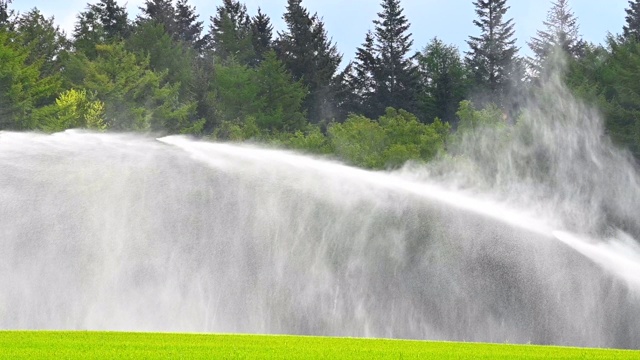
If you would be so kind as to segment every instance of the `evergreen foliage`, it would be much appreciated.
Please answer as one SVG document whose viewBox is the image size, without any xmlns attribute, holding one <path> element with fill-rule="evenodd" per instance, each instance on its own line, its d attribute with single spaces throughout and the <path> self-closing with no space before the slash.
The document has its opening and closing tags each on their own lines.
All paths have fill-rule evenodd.
<svg viewBox="0 0 640 360">
<path fill-rule="evenodd" d="M 456 111 L 460 102 L 465 99 L 469 85 L 469 75 L 458 50 L 455 46 L 445 44 L 437 38 L 433 38 L 417 57 L 422 88 L 419 99 L 420 113 L 428 123 L 438 118 L 453 125 L 457 123 Z"/>
<path fill-rule="evenodd" d="M 101 0 L 95 4 L 88 4 L 86 10 L 80 13 L 77 18 L 73 33 L 73 45 L 76 50 L 83 53 L 90 58 L 94 58 L 97 56 L 96 45 L 102 45 L 122 40 L 127 38 L 131 31 L 131 24 L 129 23 L 127 11 L 124 7 L 119 6 L 115 0 Z"/>
<path fill-rule="evenodd" d="M 252 37 L 252 22 L 245 5 L 236 0 L 223 0 L 223 5 L 217 7 L 215 16 L 210 18 L 211 22 L 209 34 L 209 47 L 213 52 L 216 57 L 224 62 L 232 62 L 236 61 L 242 64 L 249 64 L 254 57 L 254 53 Z"/>
<path fill-rule="evenodd" d="M 16 40 L 20 45 L 28 50 L 27 64 L 33 64 L 39 61 L 40 67 L 41 77 L 53 76 L 59 72 L 63 53 L 67 51 L 69 47 L 68 41 L 58 26 L 55 25 L 53 17 L 46 19 L 36 7 L 28 12 L 20 15 L 16 20 L 14 25 L 16 36 Z"/>
<path fill-rule="evenodd" d="M 408 161 L 428 161 L 444 151 L 456 154 L 464 139 L 489 126 L 497 136 L 485 149 L 498 149 L 502 135 L 508 136 L 518 117 L 518 104 L 511 100 L 530 90 L 535 92 L 540 82 L 527 80 L 529 75 L 536 75 L 556 47 L 569 54 L 564 78 L 574 93 L 600 109 L 605 119 L 605 128 L 609 136 L 640 159 L 640 92 L 639 1 L 630 1 L 622 36 L 610 36 L 605 46 L 586 44 L 579 38 L 577 20 L 568 7 L 568 0 L 554 0 L 544 27 L 528 44 L 534 52 L 527 69 L 525 60 L 517 56 L 513 20 L 506 20 L 507 0 L 474 0 L 480 34 L 469 38 L 470 50 L 463 61 L 457 48 L 434 37 L 419 53 L 412 53 L 413 39 L 400 0 L 381 0 L 381 10 L 350 63 L 340 69 L 342 59 L 319 14 L 310 14 L 300 0 L 288 0 L 283 18 L 286 27 L 274 37 L 271 19 L 261 10 L 251 15 L 242 0 L 223 0 L 212 15 L 208 34 L 203 34 L 203 23 L 188 0 L 144 0 L 137 21 L 130 21 L 126 9 L 115 0 L 95 0 L 80 12 L 69 40 L 51 18 L 46 18 L 37 8 L 18 15 L 9 7 L 11 0 L 0 0 L 0 130 L 37 130 L 51 132 L 77 127 L 101 131 L 147 131 L 191 134 L 225 140 L 259 141 L 319 154 L 329 154 L 352 164 L 379 169 L 397 167 Z"/>
<path fill-rule="evenodd" d="M 198 20 L 198 16 L 196 13 L 196 8 L 188 4 L 188 0 L 178 0 L 175 7 L 175 24 L 176 30 L 174 39 L 188 45 L 198 51 L 202 51 L 207 42 L 207 38 L 202 36 L 203 28 L 203 22 Z"/>
<path fill-rule="evenodd" d="M 374 20 L 375 28 L 375 43 L 374 47 L 377 60 L 376 69 L 374 76 L 377 87 L 374 99 L 378 104 L 385 104 L 391 107 L 402 109 L 412 112 L 416 111 L 417 97 L 418 75 L 417 69 L 409 53 L 413 44 L 412 34 L 408 32 L 410 25 L 403 13 L 403 9 L 400 4 L 400 0 L 383 0 L 381 4 L 382 10 L 378 15 L 378 19 Z"/>
<path fill-rule="evenodd" d="M 361 113 L 373 118 L 382 115 L 388 106 L 405 110 L 416 113 L 419 107 L 418 102 L 420 84 L 418 70 L 413 57 L 409 55 L 413 42 L 409 28 L 409 23 L 405 16 L 399 0 L 383 0 L 381 4 L 382 11 L 378 13 L 378 19 L 374 20 L 375 31 L 367 33 L 364 43 L 356 51 L 356 55 L 353 64 L 345 78 L 346 84 L 353 94 L 353 99 L 346 104 L 349 112 Z"/>
<path fill-rule="evenodd" d="M 556 0 L 552 5 L 547 15 L 547 19 L 543 23 L 547 30 L 537 30 L 537 36 L 532 38 L 528 45 L 535 55 L 528 59 L 532 71 L 537 74 L 541 71 L 549 57 L 552 55 L 553 51 L 561 51 L 563 55 L 573 58 L 578 58 L 583 54 L 585 43 L 580 37 L 577 19 L 569 7 L 568 0 Z"/>
<path fill-rule="evenodd" d="M 11 4 L 13 0 L 0 0 L 0 29 L 4 29 L 7 30 L 11 29 L 11 21 L 14 14 L 13 10 L 9 9 L 9 4 Z"/>
<path fill-rule="evenodd" d="M 252 17 L 251 21 L 252 37 L 252 44 L 255 57 L 252 62 L 252 65 L 257 65 L 264 60 L 267 53 L 273 49 L 273 27 L 270 18 L 262 12 L 260 8 L 258 8 L 258 12 L 256 16 Z"/>
<path fill-rule="evenodd" d="M 479 97 L 480 102 L 494 102 L 498 104 L 503 103 L 510 91 L 510 78 L 512 74 L 512 65 L 518 49 L 515 45 L 514 28 L 513 19 L 503 19 L 509 8 L 506 4 L 506 0 L 477 0 L 473 2 L 476 9 L 477 19 L 472 22 L 480 29 L 480 36 L 470 36 L 467 42 L 471 50 L 467 54 L 466 61 L 473 77 L 475 94 L 485 94 Z"/>
<path fill-rule="evenodd" d="M 625 9 L 626 14 L 625 21 L 626 23 L 623 27 L 623 36 L 628 40 L 640 42 L 640 0 L 631 0 L 627 2 L 629 7 Z"/>
<path fill-rule="evenodd" d="M 333 80 L 343 57 L 338 52 L 336 46 L 328 36 L 321 19 L 316 14 L 310 15 L 307 9 L 302 6 L 302 0 L 288 0 L 284 19 L 288 29 L 279 33 L 275 46 L 280 58 L 292 74 L 295 80 L 300 80 L 307 86 L 309 93 L 304 106 L 311 122 L 315 123 L 332 120 L 336 114 L 335 101 L 335 84 Z"/>
</svg>

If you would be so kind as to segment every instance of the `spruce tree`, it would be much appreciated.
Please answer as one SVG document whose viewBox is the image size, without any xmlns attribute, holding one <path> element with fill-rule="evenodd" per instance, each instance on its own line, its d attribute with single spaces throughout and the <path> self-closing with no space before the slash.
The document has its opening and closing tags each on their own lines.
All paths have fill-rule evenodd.
<svg viewBox="0 0 640 360">
<path fill-rule="evenodd" d="M 626 23 L 623 27 L 623 35 L 625 39 L 633 41 L 640 42 L 640 0 L 631 0 L 628 2 L 629 6 L 625 11 L 627 15 L 625 16 Z"/>
<path fill-rule="evenodd" d="M 108 41 L 119 39 L 126 39 L 130 35 L 131 27 L 129 23 L 127 9 L 123 6 L 118 5 L 117 0 L 101 0 L 90 8 L 96 12 L 101 23 L 106 37 Z"/>
<path fill-rule="evenodd" d="M 189 5 L 187 0 L 178 0 L 175 7 L 175 26 L 176 28 L 175 39 L 188 45 L 199 51 L 202 50 L 206 42 L 206 38 L 202 38 L 203 22 L 198 20 L 198 16 L 195 11 L 195 7 Z"/>
<path fill-rule="evenodd" d="M 420 116 L 431 123 L 436 117 L 455 126 L 457 119 L 456 113 L 460 102 L 467 96 L 468 86 L 468 76 L 466 68 L 457 47 L 443 43 L 440 39 L 434 37 L 417 57 L 419 67 L 421 87 L 421 91 L 419 103 L 420 107 Z"/>
<path fill-rule="evenodd" d="M 216 10 L 216 15 L 210 18 L 211 22 L 209 34 L 209 47 L 218 58 L 225 62 L 232 61 L 236 61 L 242 64 L 246 64 L 250 63 L 254 53 L 252 42 L 252 24 L 250 16 L 248 15 L 246 6 L 237 0 L 224 0 L 222 6 L 218 6 Z"/>
<path fill-rule="evenodd" d="M 547 27 L 545 31 L 537 30 L 537 36 L 532 38 L 528 44 L 535 55 L 528 59 L 531 70 L 535 73 L 539 73 L 544 65 L 545 62 L 554 50 L 558 49 L 572 58 L 576 58 L 582 55 L 585 45 L 579 34 L 579 27 L 577 23 L 577 19 L 569 7 L 568 0 L 556 0 L 547 14 L 547 19 L 542 23 Z"/>
<path fill-rule="evenodd" d="M 380 116 L 386 107 L 392 107 L 413 112 L 417 111 L 418 73 L 412 57 L 408 56 L 413 44 L 412 34 L 408 32 L 410 25 L 407 19 L 403 14 L 403 9 L 400 4 L 400 0 L 382 0 L 382 12 L 378 13 L 379 19 L 374 20 L 375 28 L 375 51 L 377 56 L 375 76 L 375 82 L 377 86 L 373 106 L 378 105 L 377 111 Z"/>
<path fill-rule="evenodd" d="M 252 65 L 258 65 L 265 59 L 265 55 L 271 50 L 273 49 L 273 27 L 270 18 L 262 12 L 260 8 L 258 8 L 258 14 L 251 19 L 252 39 L 252 43 L 255 54 L 255 57 Z"/>
<path fill-rule="evenodd" d="M 131 30 L 131 24 L 129 23 L 127 11 L 124 7 L 118 5 L 115 0 L 102 0 L 94 4 L 88 4 L 86 10 L 80 13 L 77 18 L 73 33 L 73 44 L 76 50 L 80 51 L 90 58 L 97 56 L 96 45 L 105 44 L 123 40 L 129 37 Z"/>
<path fill-rule="evenodd" d="M 287 30 L 278 34 L 278 39 L 276 43 L 276 49 L 280 58 L 292 74 L 295 80 L 302 80 L 309 90 L 309 95 L 304 103 L 311 123 L 317 123 L 323 120 L 331 120 L 336 114 L 334 99 L 336 90 L 334 79 L 342 57 L 338 52 L 335 44 L 328 37 L 322 21 L 316 14 L 310 15 L 307 9 L 301 5 L 301 0 L 288 0 L 284 19 L 287 26 Z"/>
<path fill-rule="evenodd" d="M 418 109 L 419 75 L 414 60 L 409 54 L 413 42 L 409 30 L 410 25 L 404 14 L 399 0 L 383 0 L 381 4 L 382 12 L 378 13 L 379 19 L 374 20 L 375 32 L 368 32 L 362 45 L 357 49 L 355 58 L 349 74 L 345 77 L 346 85 L 352 92 L 352 102 L 345 105 L 349 108 L 345 111 L 363 114 L 370 118 L 376 118 L 383 114 L 388 106 L 416 113 Z"/>
<path fill-rule="evenodd" d="M 15 40 L 20 46 L 30 50 L 26 62 L 28 65 L 39 63 L 40 67 L 41 77 L 55 76 L 61 68 L 61 55 L 68 50 L 68 41 L 58 26 L 56 26 L 53 17 L 47 18 L 36 8 L 19 15 L 15 22 L 15 29 L 17 36 Z"/>
<path fill-rule="evenodd" d="M 368 31 L 365 37 L 364 43 L 356 49 L 356 53 L 354 61 L 346 68 L 342 76 L 346 93 L 347 99 L 343 104 L 343 110 L 345 114 L 352 113 L 362 114 L 370 118 L 376 118 L 379 113 L 379 108 L 385 104 L 375 104 L 375 95 L 378 90 L 376 80 L 379 67 L 376 53 L 374 36 L 372 32 Z"/>
<path fill-rule="evenodd" d="M 11 4 L 13 0 L 0 0 L 0 28 L 9 28 L 10 26 L 10 20 L 13 15 L 13 11 L 9 9 L 9 4 Z"/>
<path fill-rule="evenodd" d="M 473 2 L 478 19 L 472 21 L 481 31 L 480 36 L 470 36 L 467 42 L 471 50 L 467 54 L 467 63 L 473 77 L 476 94 L 481 94 L 481 102 L 491 101 L 501 105 L 510 89 L 510 79 L 513 60 L 518 50 L 515 44 L 513 19 L 504 20 L 504 16 L 509 8 L 506 4 L 506 0 L 477 0 Z"/>
<path fill-rule="evenodd" d="M 162 25 L 167 33 L 174 37 L 177 32 L 177 26 L 175 16 L 176 10 L 172 3 L 172 0 L 146 0 L 143 7 L 140 7 L 141 12 L 136 21 L 138 25 L 148 22 L 153 22 Z"/>
</svg>

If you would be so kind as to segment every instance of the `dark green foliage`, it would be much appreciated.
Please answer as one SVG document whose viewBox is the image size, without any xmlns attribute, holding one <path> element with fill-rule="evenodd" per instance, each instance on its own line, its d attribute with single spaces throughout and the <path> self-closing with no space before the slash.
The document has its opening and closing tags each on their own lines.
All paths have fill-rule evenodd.
<svg viewBox="0 0 640 360">
<path fill-rule="evenodd" d="M 488 102 L 503 103 L 510 90 L 510 80 L 513 61 L 518 50 L 515 44 L 513 19 L 504 20 L 504 16 L 509 8 L 506 4 L 506 0 L 478 0 L 473 3 L 476 8 L 477 19 L 472 22 L 480 29 L 480 36 L 470 36 L 467 42 L 471 50 L 467 54 L 467 64 L 473 77 L 474 91 L 480 103 Z"/>
<path fill-rule="evenodd" d="M 167 72 L 155 72 L 150 68 L 148 58 L 139 58 L 134 53 L 127 51 L 121 42 L 108 45 L 97 45 L 97 58 L 92 61 L 81 55 L 75 60 L 76 68 L 75 76 L 78 81 L 75 87 L 84 88 L 105 104 L 104 115 L 105 123 L 110 129 L 119 130 L 150 130 L 176 132 L 192 127 L 195 109 L 195 103 L 189 102 L 180 102 L 178 95 L 179 89 L 177 84 L 171 84 L 164 81 Z"/>
<path fill-rule="evenodd" d="M 206 44 L 207 38 L 202 36 L 203 26 L 203 22 L 198 20 L 198 16 L 195 12 L 195 7 L 189 5 L 187 0 L 178 0 L 175 7 L 175 30 L 174 39 L 188 45 L 198 51 L 202 51 Z"/>
<path fill-rule="evenodd" d="M 126 39 L 130 33 L 131 29 L 131 24 L 129 23 L 127 10 L 124 6 L 120 6 L 115 0 L 101 0 L 94 5 L 89 6 L 96 13 L 105 35 L 105 41 L 109 42 Z"/>
<path fill-rule="evenodd" d="M 252 39 L 252 43 L 255 57 L 251 65 L 257 65 L 264 60 L 266 54 L 273 49 L 273 27 L 270 18 L 262 12 L 260 8 L 258 8 L 258 14 L 251 19 Z"/>
<path fill-rule="evenodd" d="M 293 132 L 304 128 L 306 122 L 305 115 L 303 111 L 303 104 L 304 100 L 307 95 L 307 88 L 299 81 L 294 81 L 291 75 L 286 69 L 284 65 L 277 57 L 274 51 L 270 51 L 265 55 L 265 59 L 257 70 L 255 80 L 258 85 L 258 97 L 257 101 L 261 107 L 260 112 L 256 118 L 258 125 L 263 129 Z"/>
<path fill-rule="evenodd" d="M 311 122 L 316 123 L 333 119 L 336 113 L 334 105 L 335 88 L 334 79 L 342 57 L 338 52 L 335 44 L 329 39 L 324 27 L 324 24 L 316 14 L 312 15 L 301 4 L 302 0 L 288 0 L 284 19 L 287 26 L 287 30 L 279 34 L 276 44 L 276 49 L 280 58 L 292 74 L 295 80 L 302 80 L 309 90 L 309 94 L 304 105 Z"/>
<path fill-rule="evenodd" d="M 554 51 L 561 51 L 562 55 L 574 58 L 580 57 L 583 54 L 585 45 L 579 34 L 579 27 L 577 23 L 577 19 L 569 7 L 568 0 L 558 0 L 553 3 L 547 15 L 547 19 L 543 23 L 546 29 L 537 31 L 537 36 L 532 38 L 528 44 L 535 55 L 528 59 L 532 71 L 537 74 L 541 71 L 547 61 Z"/>
<path fill-rule="evenodd" d="M 203 132 L 207 134 L 211 134 L 219 124 L 219 121 L 216 109 L 217 107 L 214 90 L 215 83 L 213 75 L 215 66 L 213 61 L 208 57 L 203 57 L 194 59 L 192 91 L 194 99 L 196 102 L 196 117 L 200 119 L 204 119 L 203 128 Z"/>
<path fill-rule="evenodd" d="M 373 168 L 399 167 L 407 161 L 427 161 L 443 150 L 460 155 L 462 140 L 488 128 L 496 135 L 484 149 L 487 155 L 493 155 L 509 135 L 519 114 L 519 103 L 512 101 L 538 91 L 538 81 L 525 81 L 549 58 L 553 48 L 562 48 L 567 55 L 565 79 L 574 93 L 600 109 L 605 118 L 607 134 L 640 159 L 640 29 L 640 1 L 630 1 L 623 35 L 609 38 L 607 47 L 584 44 L 578 35 L 577 23 L 565 0 L 555 0 L 544 27 L 530 43 L 535 55 L 532 69 L 516 53 L 513 20 L 506 20 L 507 0 L 475 0 L 479 35 L 468 38 L 471 50 L 463 62 L 457 49 L 435 38 L 413 57 L 410 27 L 399 0 L 383 0 L 377 19 L 350 63 L 339 72 L 341 57 L 318 15 L 309 13 L 300 0 L 288 0 L 284 19 L 286 28 L 274 38 L 272 20 L 260 10 L 250 15 L 241 0 L 223 0 L 215 11 L 208 34 L 202 36 L 203 24 L 188 0 L 145 0 L 134 24 L 129 20 L 125 7 L 115 0 L 96 0 L 79 14 L 70 44 L 52 20 L 44 17 L 37 9 L 17 15 L 9 8 L 11 0 L 0 0 L 0 129 L 37 129 L 54 133 L 73 126 L 101 130 L 188 133 L 221 139 L 262 141 L 318 154 L 330 154 L 355 165 Z M 457 128 L 451 137 L 449 123 Z"/>
<path fill-rule="evenodd" d="M 215 81 L 214 90 L 218 105 L 217 111 L 219 119 L 226 122 L 235 122 L 242 128 L 249 120 L 249 125 L 256 128 L 263 135 L 268 135 L 280 132 L 293 132 L 304 129 L 306 121 L 302 106 L 307 90 L 301 82 L 294 81 L 274 52 L 270 51 L 265 56 L 264 60 L 256 70 L 244 65 L 239 64 L 221 65 L 215 67 Z"/>
<path fill-rule="evenodd" d="M 417 56 L 422 87 L 419 100 L 421 116 L 429 123 L 437 117 L 453 125 L 457 123 L 456 111 L 459 103 L 466 97 L 469 86 L 468 74 L 458 50 L 455 46 L 445 44 L 435 37 Z"/>
<path fill-rule="evenodd" d="M 592 48 L 586 53 L 585 57 L 571 67 L 568 81 L 578 94 L 593 104 L 597 104 L 604 114 L 607 132 L 616 143 L 630 150 L 636 158 L 640 158 L 640 43 L 610 36 L 608 40 L 608 49 L 602 48 Z"/>
<path fill-rule="evenodd" d="M 163 25 L 152 22 L 149 22 L 138 25 L 126 44 L 128 50 L 137 54 L 139 58 L 143 58 L 148 57 L 149 65 L 152 70 L 156 72 L 166 72 L 164 79 L 165 83 L 179 84 L 181 89 L 180 94 L 182 99 L 190 99 L 192 96 L 191 91 L 194 78 L 193 69 L 196 56 L 195 50 L 189 46 L 185 46 L 185 44 L 173 41 L 171 37 L 165 30 Z"/>
<path fill-rule="evenodd" d="M 200 52 L 206 44 L 206 38 L 202 38 L 203 23 L 197 20 L 198 16 L 195 12 L 195 8 L 189 5 L 187 0 L 178 0 L 174 7 L 172 0 L 146 0 L 144 6 L 140 7 L 141 13 L 137 18 L 136 23 L 138 27 L 149 24 L 160 25 L 173 41 L 179 42 Z"/>
<path fill-rule="evenodd" d="M 73 44 L 76 50 L 81 52 L 91 59 L 97 57 L 96 45 L 100 45 L 120 41 L 127 38 L 131 32 L 131 25 L 128 19 L 128 15 L 125 8 L 118 5 L 115 0 L 102 0 L 95 4 L 88 4 L 86 10 L 78 15 L 73 34 L 74 39 Z"/>
<path fill-rule="evenodd" d="M 364 43 L 356 50 L 355 60 L 347 66 L 341 75 L 344 91 L 342 107 L 345 113 L 355 113 L 362 114 L 368 117 L 375 117 L 377 112 L 378 106 L 374 106 L 378 88 L 377 83 L 377 75 L 379 66 L 374 43 L 374 35 L 370 30 L 366 35 Z"/>
<path fill-rule="evenodd" d="M 13 0 L 0 0 L 0 29 L 10 30 L 12 28 L 11 25 L 11 20 L 14 14 L 13 10 L 9 9 L 9 4 L 11 4 Z"/>
<path fill-rule="evenodd" d="M 640 0 L 631 0 L 627 2 L 629 6 L 626 10 L 625 8 L 626 15 L 625 19 L 626 23 L 623 27 L 623 35 L 625 39 L 640 42 Z"/>
<path fill-rule="evenodd" d="M 353 63 L 344 77 L 345 87 L 349 89 L 352 95 L 345 103 L 346 112 L 360 113 L 370 117 L 377 117 L 384 113 L 386 106 L 403 109 L 414 112 L 418 111 L 419 85 L 419 73 L 413 57 L 408 56 L 410 50 L 413 43 L 409 29 L 409 23 L 405 16 L 399 0 L 384 0 L 381 4 L 382 12 L 378 13 L 379 19 L 374 20 L 375 32 L 368 32 L 362 45 L 357 49 L 355 58 Z"/>
<path fill-rule="evenodd" d="M 42 77 L 52 76 L 58 73 L 61 65 L 60 61 L 62 53 L 68 50 L 68 42 L 61 30 L 54 23 L 53 17 L 46 19 L 39 10 L 35 9 L 20 15 L 15 22 L 15 31 L 17 35 L 16 39 L 19 44 L 28 50 L 27 64 L 41 63 L 40 73 Z"/>
<path fill-rule="evenodd" d="M 176 17 L 175 19 L 176 10 L 172 3 L 172 0 L 146 0 L 143 6 L 139 8 L 141 10 L 141 14 L 137 16 L 136 23 L 139 25 L 148 22 L 153 22 L 162 25 L 169 34 L 173 36 L 177 32 Z"/>
<path fill-rule="evenodd" d="M 378 15 L 379 19 L 374 20 L 375 28 L 375 52 L 377 60 L 376 70 L 373 74 L 377 88 L 374 97 L 376 103 L 413 112 L 417 109 L 418 72 L 412 58 L 408 56 L 410 50 L 413 43 L 411 39 L 412 34 L 408 32 L 410 25 L 404 14 L 399 0 L 383 0 L 381 4 L 382 10 Z"/>
<path fill-rule="evenodd" d="M 217 7 L 215 16 L 211 18 L 211 22 L 209 34 L 209 43 L 208 48 L 211 49 L 216 57 L 224 62 L 232 62 L 236 61 L 242 64 L 250 64 L 255 55 L 252 39 L 252 24 L 251 19 L 247 12 L 246 6 L 237 0 L 224 0 L 223 5 Z"/>
</svg>

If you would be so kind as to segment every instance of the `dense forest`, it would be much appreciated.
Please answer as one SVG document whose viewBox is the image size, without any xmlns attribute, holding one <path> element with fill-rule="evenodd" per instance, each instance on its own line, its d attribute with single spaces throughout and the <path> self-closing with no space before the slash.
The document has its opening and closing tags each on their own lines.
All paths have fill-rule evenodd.
<svg viewBox="0 0 640 360">
<path fill-rule="evenodd" d="M 283 18 L 287 29 L 275 33 L 269 17 L 260 11 L 251 15 L 240 0 L 222 0 L 207 29 L 189 0 L 146 0 L 135 20 L 114 0 L 102 0 L 90 3 L 77 15 L 73 34 L 64 34 L 52 18 L 45 17 L 37 8 L 23 14 L 12 10 L 11 0 L 1 0 L 0 5 L 0 130 L 55 132 L 70 128 L 85 128 L 98 131 L 152 132 L 158 134 L 184 134 L 225 141 L 252 141 L 333 156 L 355 165 L 372 168 L 390 168 L 410 160 L 427 161 L 442 152 L 456 139 L 456 134 L 483 123 L 511 126 L 517 122 L 523 98 L 537 91 L 551 71 L 561 67 L 563 79 L 575 95 L 599 108 L 604 117 L 606 133 L 618 144 L 640 159 L 640 0 L 629 1 L 625 27 L 601 44 L 587 43 L 580 38 L 578 21 L 566 0 L 551 2 L 546 20 L 528 44 L 533 56 L 521 57 L 515 44 L 514 21 L 508 17 L 508 0 L 475 0 L 477 33 L 468 37 L 469 52 L 461 53 L 457 47 L 432 38 L 419 53 L 412 53 L 413 39 L 400 0 L 381 0 L 379 15 L 349 64 L 344 63 L 319 14 L 311 14 L 300 0 L 288 0 Z"/>
</svg>

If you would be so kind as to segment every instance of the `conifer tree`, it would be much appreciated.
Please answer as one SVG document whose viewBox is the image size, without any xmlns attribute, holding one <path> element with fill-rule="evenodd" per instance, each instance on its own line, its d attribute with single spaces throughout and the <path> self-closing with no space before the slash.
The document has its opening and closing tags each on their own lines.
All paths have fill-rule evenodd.
<svg viewBox="0 0 640 360">
<path fill-rule="evenodd" d="M 388 106 L 412 112 L 417 112 L 417 97 L 419 89 L 418 72 L 413 57 L 408 56 L 413 43 L 409 29 L 410 25 L 404 14 L 399 0 L 383 0 L 381 4 L 382 12 L 378 13 L 379 19 L 374 20 L 375 32 L 368 32 L 362 45 L 357 49 L 355 59 L 351 70 L 352 74 L 347 77 L 348 85 L 353 93 L 355 102 L 350 105 L 348 112 L 362 113 L 371 118 L 376 118 L 383 114 Z"/>
<path fill-rule="evenodd" d="M 420 114 L 426 121 L 431 122 L 437 117 L 442 120 L 451 124 L 455 124 L 457 120 L 456 113 L 460 103 L 465 97 L 468 90 L 468 74 L 457 47 L 444 44 L 439 38 L 433 38 L 417 57 L 419 67 L 421 87 L 420 102 Z"/>
<path fill-rule="evenodd" d="M 31 10 L 18 16 L 15 22 L 16 42 L 25 49 L 29 49 L 29 53 L 25 63 L 29 64 L 40 63 L 40 69 L 41 77 L 54 76 L 60 70 L 61 60 L 61 54 L 67 51 L 69 46 L 68 41 L 58 26 L 56 26 L 53 17 L 47 18 L 36 8 Z"/>
<path fill-rule="evenodd" d="M 250 16 L 248 15 L 246 6 L 237 0 L 224 0 L 222 6 L 218 6 L 216 10 L 216 15 L 210 18 L 211 22 L 209 34 L 209 47 L 218 58 L 225 62 L 234 60 L 242 64 L 248 64 L 254 56 L 254 52 L 252 42 L 252 24 Z"/>
<path fill-rule="evenodd" d="M 8 28 L 10 24 L 10 20 L 13 15 L 13 11 L 9 9 L 9 4 L 11 4 L 13 0 L 0 0 L 0 28 Z"/>
<path fill-rule="evenodd" d="M 344 84 L 348 98 L 344 103 L 344 110 L 345 114 L 352 113 L 362 114 L 369 118 L 375 118 L 378 113 L 378 108 L 385 105 L 376 106 L 375 101 L 375 95 L 378 89 L 376 81 L 377 71 L 379 67 L 376 52 L 373 33 L 369 30 L 365 37 L 364 43 L 356 49 L 356 53 L 354 61 L 345 69 L 343 77 Z"/>
<path fill-rule="evenodd" d="M 625 11 L 627 15 L 625 16 L 626 25 L 623 26 L 623 35 L 625 39 L 640 42 L 640 0 L 628 0 L 629 7 Z"/>
<path fill-rule="evenodd" d="M 374 102 L 380 106 L 385 106 L 378 109 L 380 116 L 386 107 L 392 107 L 412 112 L 417 110 L 416 106 L 418 81 L 418 73 L 412 57 L 408 56 L 413 44 L 412 34 L 408 32 L 410 25 L 407 19 L 403 14 L 403 9 L 400 4 L 400 0 L 382 0 L 382 12 L 378 13 L 379 19 L 374 20 L 375 28 L 375 49 L 377 57 L 376 71 L 374 75 L 377 86 Z"/>
<path fill-rule="evenodd" d="M 560 49 L 565 54 L 573 58 L 581 56 L 584 50 L 585 44 L 581 39 L 579 33 L 579 27 L 577 23 L 577 19 L 569 7 L 568 0 L 556 0 L 547 14 L 547 19 L 543 23 L 547 30 L 537 30 L 537 36 L 532 38 L 528 44 L 535 55 L 528 60 L 531 69 L 535 73 L 539 73 L 547 59 L 555 49 Z"/>
<path fill-rule="evenodd" d="M 117 0 L 100 0 L 99 2 L 92 6 L 92 10 L 96 12 L 104 30 L 106 38 L 109 40 L 122 39 L 126 39 L 130 35 L 131 29 L 126 8 L 123 6 L 118 5 Z"/>
<path fill-rule="evenodd" d="M 252 43 L 255 54 L 255 58 L 252 65 L 257 65 L 263 61 L 267 52 L 273 49 L 273 27 L 270 18 L 258 8 L 258 14 L 251 19 L 252 39 Z"/>
<path fill-rule="evenodd" d="M 177 32 L 177 26 L 175 17 L 176 11 L 175 7 L 173 5 L 172 0 L 146 0 L 143 7 L 140 7 L 141 12 L 136 21 L 138 25 L 148 22 L 153 22 L 162 25 L 167 33 L 174 37 Z"/>
<path fill-rule="evenodd" d="M 515 44 L 513 19 L 504 20 L 504 16 L 509 8 L 506 4 L 506 0 L 477 0 L 473 2 L 476 8 L 477 19 L 472 22 L 480 29 L 481 34 L 477 36 L 470 36 L 467 42 L 471 50 L 467 54 L 467 63 L 473 77 L 476 94 L 485 94 L 481 101 L 489 101 L 501 104 L 509 91 L 512 63 L 518 49 Z"/>
<path fill-rule="evenodd" d="M 115 0 L 101 0 L 95 4 L 88 4 L 86 10 L 80 13 L 74 28 L 73 37 L 73 44 L 76 49 L 90 58 L 94 58 L 97 54 L 95 49 L 96 45 L 105 44 L 110 43 L 128 38 L 131 32 L 131 26 L 128 19 L 126 8 L 119 6 Z"/>
<path fill-rule="evenodd" d="M 202 37 L 203 26 L 203 22 L 198 20 L 195 7 L 189 5 L 187 0 L 178 0 L 175 7 L 175 22 L 176 32 L 174 38 L 179 41 L 187 44 L 200 52 L 205 45 L 207 39 Z"/>
<path fill-rule="evenodd" d="M 287 28 L 284 32 L 279 33 L 276 45 L 276 49 L 280 58 L 292 74 L 295 80 L 302 80 L 309 90 L 309 95 L 304 103 L 311 123 L 317 123 L 324 120 L 328 121 L 335 117 L 336 111 L 334 100 L 335 90 L 334 78 L 342 58 L 338 52 L 335 44 L 329 39 L 321 19 L 316 14 L 310 15 L 307 9 L 303 7 L 300 0 L 288 0 L 284 18 Z"/>
</svg>

